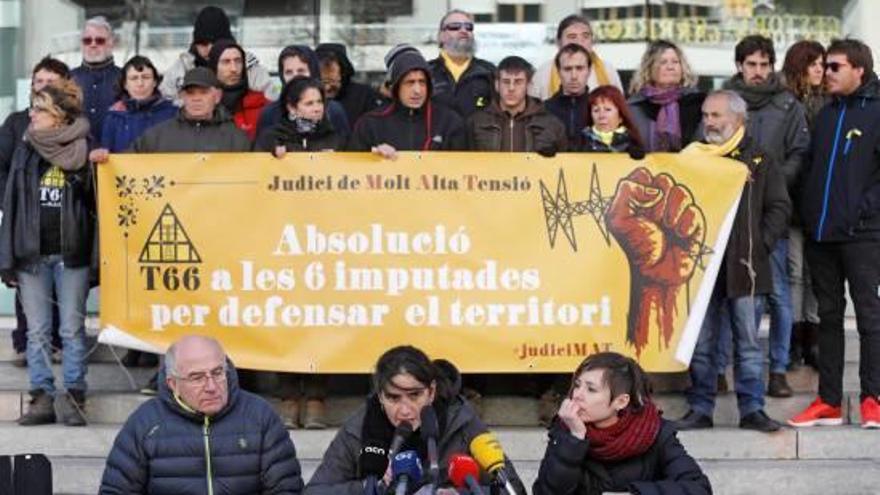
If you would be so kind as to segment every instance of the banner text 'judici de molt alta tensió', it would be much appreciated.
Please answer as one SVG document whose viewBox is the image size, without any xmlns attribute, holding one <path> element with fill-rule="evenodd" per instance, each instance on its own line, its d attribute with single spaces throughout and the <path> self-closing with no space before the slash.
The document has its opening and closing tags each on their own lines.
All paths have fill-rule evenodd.
<svg viewBox="0 0 880 495">
<path fill-rule="evenodd" d="M 357 153 L 289 154 L 281 161 L 267 154 L 194 154 L 116 155 L 98 168 L 101 263 L 101 341 L 160 352 L 181 335 L 197 332 L 216 336 L 240 367 L 295 372 L 367 372 L 384 349 L 411 343 L 470 372 L 569 372 L 588 354 L 609 349 L 636 357 L 647 370 L 681 371 L 689 360 L 724 251 L 747 170 L 732 160 L 697 155 L 653 154 L 638 162 L 620 154 L 562 154 L 550 159 L 531 154 L 457 153 L 402 153 L 395 162 Z"/>
</svg>

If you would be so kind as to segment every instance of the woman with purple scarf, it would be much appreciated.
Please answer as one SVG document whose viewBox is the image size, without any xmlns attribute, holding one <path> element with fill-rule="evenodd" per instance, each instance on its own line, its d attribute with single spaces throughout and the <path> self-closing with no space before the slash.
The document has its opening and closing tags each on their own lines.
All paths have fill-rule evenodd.
<svg viewBox="0 0 880 495">
<path fill-rule="evenodd" d="M 636 125 L 645 142 L 646 152 L 678 152 L 696 138 L 697 129 L 701 120 L 701 109 L 705 94 L 696 88 L 697 77 L 692 71 L 682 51 L 677 45 L 665 40 L 658 40 L 651 43 L 642 58 L 639 69 L 633 77 L 630 87 L 630 97 L 628 103 Z"/>
</svg>

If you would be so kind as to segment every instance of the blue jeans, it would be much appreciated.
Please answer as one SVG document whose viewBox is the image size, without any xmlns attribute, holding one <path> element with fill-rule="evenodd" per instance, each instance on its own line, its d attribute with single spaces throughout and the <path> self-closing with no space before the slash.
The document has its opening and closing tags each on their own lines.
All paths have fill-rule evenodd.
<svg viewBox="0 0 880 495">
<path fill-rule="evenodd" d="M 86 303 L 89 287 L 89 267 L 66 268 L 60 255 L 44 256 L 38 263 L 17 271 L 21 299 L 29 326 L 27 337 L 27 358 L 31 390 L 41 389 L 50 393 L 55 392 L 54 377 L 51 365 L 51 334 L 53 323 L 53 289 L 57 297 L 59 317 L 59 332 L 62 342 L 62 370 L 65 389 L 86 391 L 86 363 L 85 322 Z"/>
<path fill-rule="evenodd" d="M 771 373 L 785 373 L 790 359 L 789 353 L 790 349 L 793 320 L 793 311 L 789 276 L 788 271 L 788 239 L 780 239 L 770 255 L 770 263 L 773 287 L 773 291 L 768 297 L 770 319 L 769 338 L 769 357 Z"/>
<path fill-rule="evenodd" d="M 702 415 L 713 416 L 716 394 L 718 368 L 716 360 L 719 336 L 723 319 L 728 319 L 733 336 L 734 352 L 734 378 L 740 418 L 764 408 L 763 355 L 758 339 L 755 315 L 761 296 L 751 297 L 727 298 L 722 295 L 724 288 L 716 287 L 710 300 L 689 369 L 692 385 L 687 392 L 687 399 L 691 408 Z"/>
<path fill-rule="evenodd" d="M 780 239 L 769 257 L 773 289 L 772 293 L 767 296 L 763 304 L 756 305 L 756 325 L 759 326 L 766 307 L 770 313 L 769 346 L 770 373 L 786 373 L 790 358 L 791 333 L 793 322 L 793 313 L 790 282 L 788 274 L 788 239 Z M 730 352 L 731 332 L 729 327 L 722 327 L 718 343 L 718 374 L 723 374 L 729 362 Z"/>
<path fill-rule="evenodd" d="M 721 311 L 720 324 L 717 342 L 717 352 L 716 357 L 717 371 L 719 375 L 725 374 L 727 368 L 730 363 L 732 355 L 732 333 L 730 319 L 728 313 L 727 306 L 722 306 Z M 756 328 L 759 328 L 766 304 L 766 297 L 761 297 L 755 299 L 755 322 Z"/>
</svg>

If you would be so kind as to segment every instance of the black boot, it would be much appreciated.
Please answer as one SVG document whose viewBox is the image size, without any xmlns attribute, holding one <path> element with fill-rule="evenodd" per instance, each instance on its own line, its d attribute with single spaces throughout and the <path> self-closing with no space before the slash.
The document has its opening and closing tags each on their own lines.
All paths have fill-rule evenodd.
<svg viewBox="0 0 880 495">
<path fill-rule="evenodd" d="M 797 322 L 792 327 L 790 346 L 790 357 L 788 369 L 791 370 L 798 368 L 803 364 L 804 355 L 802 346 L 804 329 L 802 322 Z"/>
<path fill-rule="evenodd" d="M 41 389 L 37 389 L 29 392 L 31 396 L 28 405 L 28 411 L 18 419 L 18 424 L 22 426 L 29 426 L 47 424 L 51 424 L 56 422 L 56 416 L 54 408 L 54 400 L 51 394 Z"/>
<path fill-rule="evenodd" d="M 819 325 L 811 322 L 803 322 L 803 339 L 802 343 L 804 355 L 804 363 L 818 371 L 819 365 L 818 361 L 819 357 L 818 339 Z"/>
<path fill-rule="evenodd" d="M 768 396 L 779 398 L 787 398 L 793 396 L 793 391 L 787 382 L 786 375 L 783 373 L 770 373 L 769 376 L 767 391 Z"/>
<path fill-rule="evenodd" d="M 67 391 L 66 398 L 66 409 L 64 417 L 64 423 L 68 426 L 86 426 L 87 422 L 85 414 L 85 401 L 86 403 L 85 391 L 81 390 L 72 389 Z"/>
</svg>

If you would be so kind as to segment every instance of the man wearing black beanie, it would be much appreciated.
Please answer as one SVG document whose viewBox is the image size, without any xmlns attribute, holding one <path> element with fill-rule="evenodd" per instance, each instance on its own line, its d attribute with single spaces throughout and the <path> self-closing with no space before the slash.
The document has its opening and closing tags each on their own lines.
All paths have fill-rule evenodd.
<svg viewBox="0 0 880 495">
<path fill-rule="evenodd" d="M 180 54 L 177 60 L 165 71 L 162 83 L 159 88 L 163 95 L 179 104 L 178 96 L 181 84 L 185 73 L 192 68 L 202 66 L 208 66 L 208 57 L 214 43 L 221 39 L 235 39 L 231 31 L 230 22 L 228 17 L 223 9 L 215 6 L 207 6 L 200 10 L 194 23 L 193 40 L 188 50 Z M 262 65 L 252 52 L 245 52 L 245 64 L 249 89 L 260 92 L 269 100 L 274 100 L 278 98 L 279 90 L 266 67 Z"/>
</svg>

